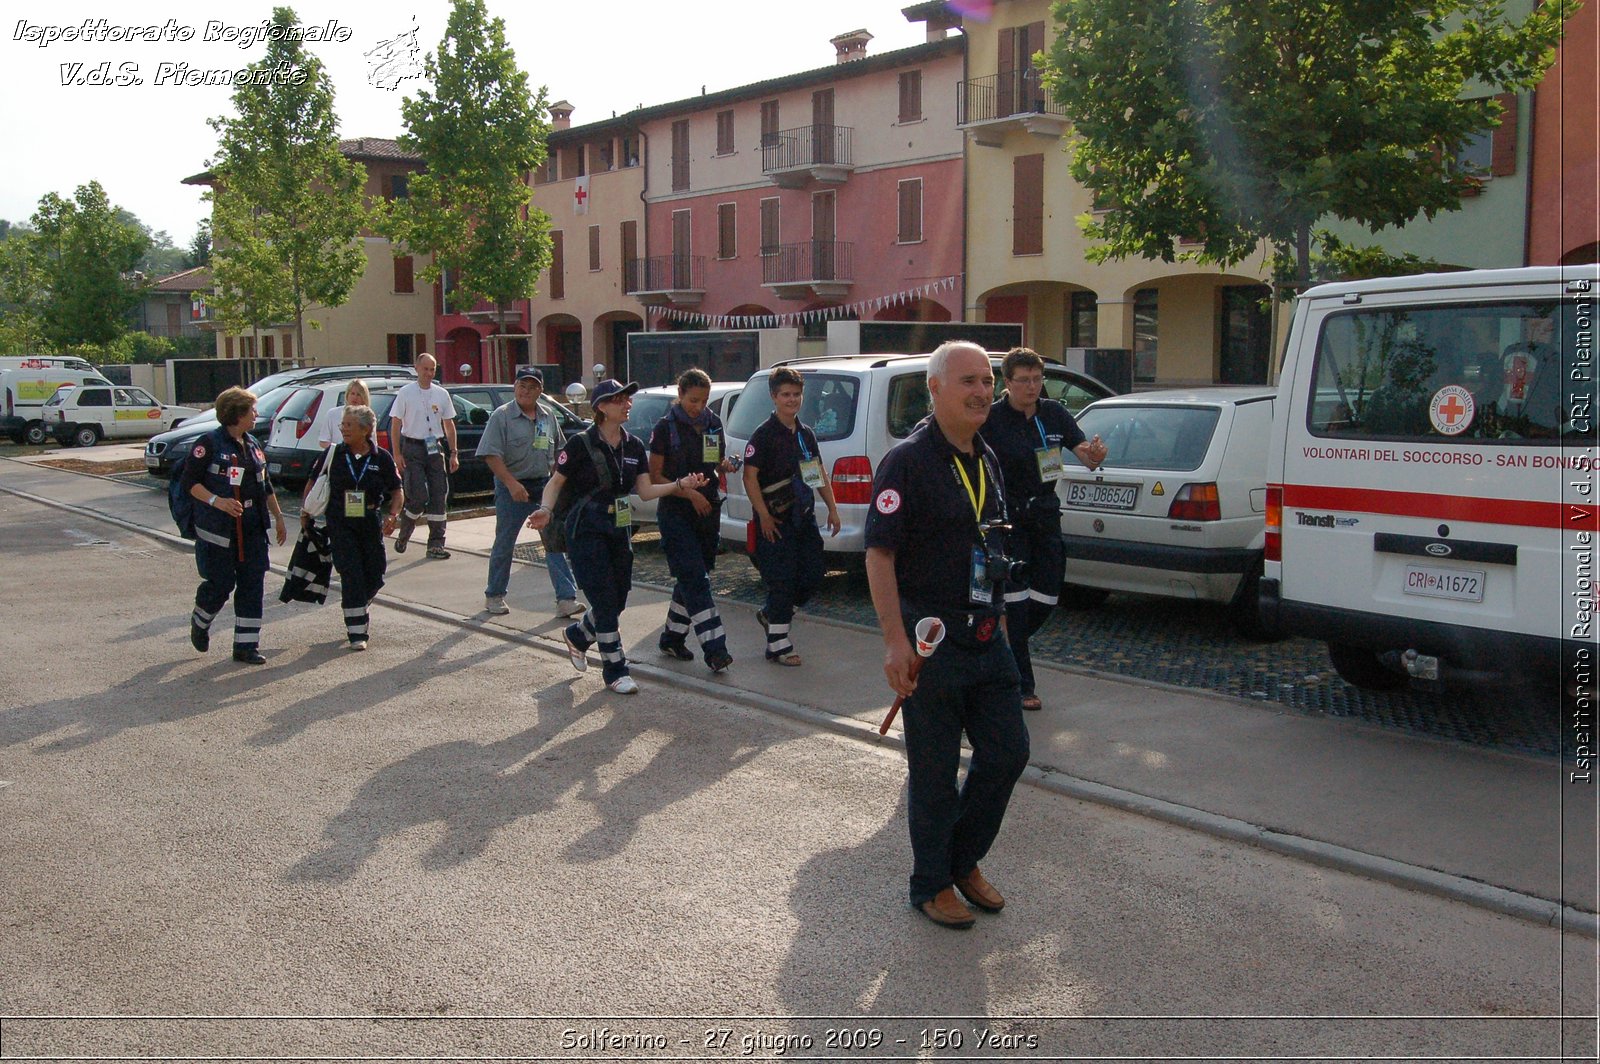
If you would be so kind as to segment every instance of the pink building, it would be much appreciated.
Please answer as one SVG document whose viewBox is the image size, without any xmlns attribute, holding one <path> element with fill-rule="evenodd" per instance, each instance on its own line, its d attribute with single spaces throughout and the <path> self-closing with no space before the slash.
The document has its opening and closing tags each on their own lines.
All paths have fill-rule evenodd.
<svg viewBox="0 0 1600 1064">
<path fill-rule="evenodd" d="M 836 65 L 642 110 L 633 115 L 644 135 L 645 243 L 627 264 L 626 291 L 646 307 L 653 329 L 800 326 L 803 335 L 822 332 L 827 318 L 948 321 L 961 319 L 964 199 L 961 134 L 955 123 L 956 86 L 963 76 L 963 41 L 933 28 L 925 44 L 869 56 L 864 29 L 834 38 Z"/>
<path fill-rule="evenodd" d="M 1530 265 L 1568 265 L 1595 262 L 1600 255 L 1600 145 L 1597 141 L 1597 123 L 1600 117 L 1600 14 L 1593 3 L 1586 3 L 1569 19 L 1556 62 L 1535 91 L 1527 260 Z"/>
</svg>

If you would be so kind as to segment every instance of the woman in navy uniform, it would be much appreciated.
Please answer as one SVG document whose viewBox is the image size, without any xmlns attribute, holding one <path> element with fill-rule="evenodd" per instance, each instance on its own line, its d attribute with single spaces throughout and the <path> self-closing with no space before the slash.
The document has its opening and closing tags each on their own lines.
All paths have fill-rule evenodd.
<svg viewBox="0 0 1600 1064">
<path fill-rule="evenodd" d="M 976 919 L 956 893 L 985 911 L 998 912 L 1006 902 L 978 868 L 999 832 L 1013 787 L 1027 766 L 1030 742 L 1021 711 L 1018 672 L 1002 626 L 1007 565 L 993 526 L 1005 522 L 1007 506 L 996 458 L 977 431 L 989 416 L 994 376 L 986 351 L 973 343 L 953 342 L 941 345 L 930 358 L 927 373 L 933 413 L 879 463 L 865 529 L 867 574 L 886 649 L 884 672 L 894 692 L 905 697 L 903 722 L 908 769 L 908 821 L 913 857 L 908 900 L 929 919 L 947 928 L 970 928 Z M 947 633 L 918 675 L 910 634 L 921 617 L 939 617 Z M 962 732 L 970 739 L 973 754 L 964 781 L 960 777 Z"/>
<path fill-rule="evenodd" d="M 1089 441 L 1064 405 L 1042 396 L 1044 360 L 1029 348 L 1013 348 L 1001 363 L 1007 391 L 993 405 L 981 434 L 999 458 L 1011 513 L 1011 556 L 1026 563 L 1025 584 L 1007 592 L 1008 639 L 1021 676 L 1022 708 L 1039 711 L 1043 705 L 1036 692 L 1028 640 L 1043 626 L 1058 602 L 1064 574 L 1064 556 L 1056 482 L 1063 476 L 1063 455 L 1070 452 L 1091 471 L 1103 461 L 1108 450 L 1098 436 Z"/>
<path fill-rule="evenodd" d="M 757 616 L 765 632 L 767 661 L 792 667 L 803 664 L 789 637 L 792 615 L 820 588 L 824 574 L 822 541 L 815 518 L 815 496 L 820 494 L 827 506 L 830 536 L 839 534 L 841 522 L 814 432 L 797 419 L 804 391 L 803 377 L 793 368 L 779 366 L 769 373 L 768 384 L 775 411 L 752 435 L 745 450 L 744 486 L 759 527 L 755 541 L 754 562 L 768 590 L 766 603 Z"/>
<path fill-rule="evenodd" d="M 272 489 L 261 447 L 248 433 L 256 418 L 256 396 L 241 387 L 226 389 L 215 402 L 220 428 L 198 439 L 184 467 L 182 486 L 199 504 L 195 509 L 196 563 L 202 581 L 196 593 L 190 633 L 192 646 L 203 653 L 209 649 L 209 629 L 216 615 L 232 594 L 235 614 L 233 659 L 243 664 L 265 664 L 259 645 L 263 611 L 264 579 L 269 564 L 267 535 L 269 518 L 276 522 L 278 545 L 286 543 L 287 532 L 282 511 Z"/>
<path fill-rule="evenodd" d="M 675 584 L 659 646 L 662 652 L 680 660 L 692 660 L 694 655 L 687 645 L 687 635 L 692 627 L 709 669 L 719 674 L 734 661 L 726 648 L 726 633 L 713 598 L 708 574 L 715 564 L 719 541 L 721 501 L 718 490 L 718 474 L 732 472 L 737 466 L 726 456 L 724 427 L 716 414 L 707 409 L 712 380 L 698 368 L 685 371 L 677 381 L 678 399 L 654 427 L 649 443 L 649 471 L 652 483 L 665 484 L 694 472 L 707 478 L 704 488 L 677 488 L 658 502 L 657 519 L 662 543 Z"/>
<path fill-rule="evenodd" d="M 329 492 L 326 516 L 333 564 L 340 577 L 342 607 L 350 651 L 366 651 L 369 637 L 369 603 L 383 586 L 387 560 L 382 538 L 395 530 L 403 503 L 401 481 L 391 454 L 374 443 L 376 416 L 368 405 L 344 406 L 338 429 L 342 442 L 322 452 L 309 472 L 308 491 L 326 465 L 329 469 Z M 302 524 L 309 526 L 314 518 L 302 512 Z"/>
<path fill-rule="evenodd" d="M 622 649 L 619 623 L 631 585 L 633 528 L 629 493 L 648 499 L 660 498 L 681 488 L 701 488 L 705 479 L 696 473 L 665 484 L 651 484 L 644 444 L 623 429 L 638 385 L 609 379 L 597 383 L 590 403 L 596 418 L 591 428 L 570 438 L 557 457 L 556 469 L 545 486 L 540 506 L 529 519 L 529 527 L 537 531 L 547 524 L 564 487 L 571 485 L 565 520 L 570 565 L 591 606 L 580 619 L 563 630 L 570 659 L 576 671 L 587 671 L 586 650 L 598 643 L 604 679 L 611 690 L 627 695 L 638 692 Z"/>
</svg>

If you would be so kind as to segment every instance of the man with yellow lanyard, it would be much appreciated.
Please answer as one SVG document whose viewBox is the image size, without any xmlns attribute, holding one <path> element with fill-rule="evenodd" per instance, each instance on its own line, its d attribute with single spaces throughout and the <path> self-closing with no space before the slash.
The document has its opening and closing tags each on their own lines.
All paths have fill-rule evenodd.
<svg viewBox="0 0 1600 1064">
<path fill-rule="evenodd" d="M 867 575 L 886 649 L 885 674 L 895 693 L 905 696 L 903 722 L 908 768 L 908 823 L 913 855 L 910 904 L 939 925 L 960 929 L 972 926 L 975 917 L 955 892 L 985 911 L 998 912 L 1006 901 L 977 868 L 997 836 L 1013 788 L 1028 763 L 1029 741 L 1022 714 L 1018 671 L 1003 628 L 1007 582 L 1016 575 L 999 528 L 1008 513 L 997 459 L 978 433 L 989 415 L 995 377 L 985 349 L 969 342 L 950 342 L 933 352 L 927 371 L 933 413 L 879 464 L 866 526 Z M 909 634 L 927 616 L 941 619 L 946 635 L 918 674 Z M 963 731 L 974 751 L 965 782 L 958 786 Z"/>
</svg>

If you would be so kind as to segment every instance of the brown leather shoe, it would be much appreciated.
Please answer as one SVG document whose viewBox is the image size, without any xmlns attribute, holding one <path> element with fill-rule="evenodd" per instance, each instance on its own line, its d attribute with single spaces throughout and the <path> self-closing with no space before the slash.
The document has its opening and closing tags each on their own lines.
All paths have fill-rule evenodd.
<svg viewBox="0 0 1600 1064">
<path fill-rule="evenodd" d="M 955 886 L 970 903 L 988 912 L 1000 912 L 1005 904 L 1004 898 L 985 878 L 976 866 L 967 876 L 955 881 Z"/>
<path fill-rule="evenodd" d="M 931 900 L 920 904 L 917 909 L 935 923 L 951 929 L 969 929 L 975 924 L 975 916 L 957 897 L 953 888 L 947 887 Z"/>
</svg>

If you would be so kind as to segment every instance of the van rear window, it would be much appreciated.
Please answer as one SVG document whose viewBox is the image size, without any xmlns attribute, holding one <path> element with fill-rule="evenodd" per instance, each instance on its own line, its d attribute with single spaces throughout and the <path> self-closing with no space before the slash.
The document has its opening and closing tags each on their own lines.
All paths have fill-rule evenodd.
<svg viewBox="0 0 1600 1064">
<path fill-rule="evenodd" d="M 1433 443 L 1572 439 L 1592 435 L 1593 420 L 1586 401 L 1579 405 L 1576 390 L 1590 395 L 1590 380 L 1574 381 L 1568 369 L 1577 364 L 1577 345 L 1592 342 L 1577 332 L 1574 305 L 1532 301 L 1348 310 L 1328 314 L 1320 328 L 1313 371 L 1314 392 L 1307 423 L 1313 435 L 1344 439 L 1382 439 Z"/>
<path fill-rule="evenodd" d="M 852 435 L 857 409 L 860 378 L 854 376 L 802 371 L 804 390 L 799 416 L 801 422 L 811 428 L 820 442 L 845 439 Z M 729 435 L 746 441 L 773 412 L 774 407 L 765 374 L 751 378 L 726 425 Z"/>
</svg>

